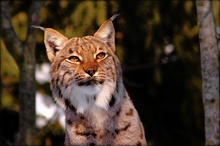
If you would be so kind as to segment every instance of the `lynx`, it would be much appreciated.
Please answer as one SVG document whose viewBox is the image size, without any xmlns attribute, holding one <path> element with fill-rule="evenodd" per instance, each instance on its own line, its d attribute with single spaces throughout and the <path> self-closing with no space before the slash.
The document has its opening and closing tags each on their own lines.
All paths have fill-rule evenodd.
<svg viewBox="0 0 220 146">
<path fill-rule="evenodd" d="M 122 71 L 119 60 L 115 54 L 115 30 L 112 22 L 116 16 L 114 15 L 113 17 L 105 21 L 93 36 L 77 37 L 67 38 L 55 30 L 50 28 L 46 28 L 38 27 L 44 30 L 44 41 L 48 58 L 51 63 L 51 69 L 50 73 L 51 79 L 51 88 L 54 99 L 65 111 L 66 122 L 65 133 L 65 145 L 146 145 L 146 142 L 143 125 L 135 108 L 123 84 L 122 77 Z"/>
</svg>

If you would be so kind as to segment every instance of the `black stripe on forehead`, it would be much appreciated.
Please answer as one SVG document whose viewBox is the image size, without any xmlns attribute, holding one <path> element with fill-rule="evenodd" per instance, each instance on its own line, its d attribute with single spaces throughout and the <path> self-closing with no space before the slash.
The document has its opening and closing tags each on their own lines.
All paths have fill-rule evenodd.
<svg viewBox="0 0 220 146">
<path fill-rule="evenodd" d="M 75 52 L 80 55 L 90 53 L 95 53 L 97 49 L 97 47 L 96 47 L 91 44 L 87 43 L 82 43 L 84 44 L 81 44 L 77 46 L 76 45 Z"/>
<path fill-rule="evenodd" d="M 73 39 L 72 37 L 66 45 L 66 49 L 67 47 L 69 51 L 69 54 L 73 54 L 71 53 L 75 52 L 75 48 L 79 43 L 79 39 L 81 38 L 74 37 Z"/>
<path fill-rule="evenodd" d="M 68 54 L 71 54 L 75 52 L 79 54 L 83 51 L 92 51 L 94 53 L 98 51 L 104 51 L 107 46 L 108 45 L 101 40 L 92 36 L 84 36 L 86 37 L 79 38 L 75 37 L 71 38 L 66 46 L 67 49 L 68 47 Z"/>
<path fill-rule="evenodd" d="M 68 50 L 69 54 L 75 53 L 73 52 L 79 53 L 83 50 L 85 51 L 92 50 L 90 49 L 95 48 L 96 50 L 98 42 L 93 42 L 95 41 L 91 39 L 90 40 L 88 36 L 85 40 L 84 36 L 83 38 L 71 38 L 66 46 L 66 48 L 70 49 Z"/>
<path fill-rule="evenodd" d="M 86 43 L 90 44 L 94 46 L 100 50 L 103 50 L 103 47 L 107 45 L 102 41 L 99 39 L 92 36 L 87 36 L 82 38 L 83 39 L 84 39 Z"/>
</svg>

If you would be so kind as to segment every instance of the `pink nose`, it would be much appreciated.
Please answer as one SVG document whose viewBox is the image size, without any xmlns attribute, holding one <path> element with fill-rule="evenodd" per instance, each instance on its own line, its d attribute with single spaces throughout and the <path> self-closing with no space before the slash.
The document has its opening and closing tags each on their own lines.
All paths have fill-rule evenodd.
<svg viewBox="0 0 220 146">
<path fill-rule="evenodd" d="M 97 69 L 96 67 L 90 67 L 86 69 L 84 67 L 84 70 L 85 72 L 92 77 L 95 73 L 96 73 Z"/>
</svg>

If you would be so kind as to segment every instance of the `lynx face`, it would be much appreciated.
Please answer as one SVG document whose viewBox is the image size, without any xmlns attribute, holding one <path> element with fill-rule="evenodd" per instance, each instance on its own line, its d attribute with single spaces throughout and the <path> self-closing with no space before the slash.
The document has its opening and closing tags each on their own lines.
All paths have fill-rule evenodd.
<svg viewBox="0 0 220 146">
<path fill-rule="evenodd" d="M 78 113 L 82 113 L 89 108 L 95 105 L 107 109 L 109 105 L 107 104 L 111 98 L 116 86 L 116 82 L 120 65 L 119 61 L 115 54 L 114 35 L 114 31 L 111 23 L 107 21 L 104 28 L 100 27 L 100 29 L 92 36 L 86 36 L 81 38 L 75 37 L 68 39 L 56 31 L 50 28 L 46 28 L 45 33 L 45 43 L 49 60 L 52 62 L 51 69 L 51 87 L 53 95 L 58 103 L 65 108 L 67 100 L 73 104 L 76 109 Z M 105 93 L 105 98 L 101 97 Z"/>
<path fill-rule="evenodd" d="M 116 71 L 115 66 L 110 65 L 110 64 L 114 64 L 114 59 L 113 59 L 115 56 L 111 50 L 106 44 L 94 37 L 90 36 L 82 38 L 73 38 L 66 43 L 68 43 L 62 51 L 62 54 L 65 54 L 65 56 L 59 56 L 64 58 L 62 64 L 61 62 L 62 68 L 61 66 L 60 71 L 68 72 L 70 76 L 68 78 L 68 74 L 66 74 L 66 80 L 64 75 L 64 82 L 66 81 L 66 83 L 63 83 L 65 85 L 69 83 L 70 83 L 80 90 L 84 90 L 82 91 L 86 94 L 91 95 L 97 94 L 100 91 L 103 86 L 104 82 L 114 82 L 115 78 L 113 71 Z"/>
</svg>

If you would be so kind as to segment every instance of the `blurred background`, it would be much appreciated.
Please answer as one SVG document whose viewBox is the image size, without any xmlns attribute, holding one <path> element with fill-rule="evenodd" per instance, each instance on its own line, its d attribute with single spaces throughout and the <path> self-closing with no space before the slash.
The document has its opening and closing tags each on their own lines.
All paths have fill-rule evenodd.
<svg viewBox="0 0 220 146">
<path fill-rule="evenodd" d="M 117 48 L 116 53 L 122 63 L 124 83 L 132 99 L 144 125 L 146 137 L 149 144 L 156 145 L 203 145 L 205 140 L 204 125 L 204 115 L 202 97 L 202 87 L 199 44 L 196 8 L 194 1 L 104 1 L 62 1 L 64 0 L 53 1 L 49 0 L 44 3 L 40 11 L 40 25 L 43 27 L 49 27 L 55 29 L 69 38 L 75 36 L 79 37 L 93 34 L 105 20 L 110 18 L 113 14 L 120 13 L 122 14 L 114 20 L 114 24 L 116 32 L 116 44 Z M 43 31 L 37 30 L 36 37 L 36 70 L 35 74 L 36 80 L 36 116 L 37 140 L 39 145 L 52 145 L 63 144 L 64 140 L 64 119 L 63 112 L 58 106 L 54 104 L 49 83 L 50 79 L 49 75 L 50 65 L 46 55 L 46 50 L 43 41 Z M 1 38 L 1 100 L 0 105 L 1 125 L 0 140 L 5 141 L 13 142 L 18 129 L 18 114 L 19 106 L 18 99 L 19 69 L 17 64 L 10 54 Z M 11 0 L 10 5 L 11 21 L 18 38 L 23 42 L 26 38 L 28 22 L 28 14 L 30 7 L 32 1 L 23 1 Z M 220 5 L 219 1 L 213 1 L 213 9 L 216 25 L 216 27 L 220 27 L 219 21 L 219 13 Z"/>
</svg>

